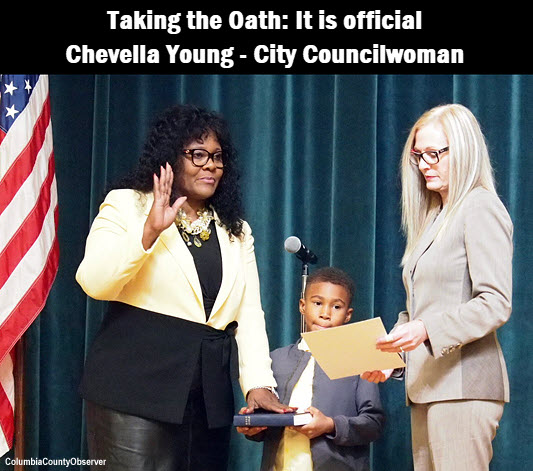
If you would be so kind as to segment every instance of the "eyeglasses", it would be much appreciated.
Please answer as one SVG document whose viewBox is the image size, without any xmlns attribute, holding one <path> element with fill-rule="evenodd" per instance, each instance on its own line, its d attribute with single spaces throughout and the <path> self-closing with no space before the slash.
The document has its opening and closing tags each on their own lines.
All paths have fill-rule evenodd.
<svg viewBox="0 0 533 471">
<path fill-rule="evenodd" d="M 427 151 L 420 153 L 418 153 L 411 149 L 410 158 L 410 162 L 414 165 L 418 166 L 420 162 L 420 159 L 422 159 L 429 165 L 433 165 L 439 162 L 440 154 L 441 154 L 449 150 L 449 147 L 446 147 L 439 150 L 433 151 Z"/>
<path fill-rule="evenodd" d="M 211 158 L 217 168 L 224 168 L 223 157 L 223 152 L 219 151 L 214 153 L 211 153 L 204 149 L 184 149 L 182 152 L 191 158 L 191 161 L 194 166 L 201 167 L 205 166 Z"/>
</svg>

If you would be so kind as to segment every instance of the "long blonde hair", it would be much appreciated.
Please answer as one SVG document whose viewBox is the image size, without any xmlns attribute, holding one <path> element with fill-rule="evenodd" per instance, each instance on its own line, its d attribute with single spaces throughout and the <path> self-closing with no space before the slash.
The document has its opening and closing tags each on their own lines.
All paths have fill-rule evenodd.
<svg viewBox="0 0 533 471">
<path fill-rule="evenodd" d="M 447 211 L 438 234 L 443 232 L 449 221 L 468 193 L 477 187 L 482 187 L 491 192 L 496 193 L 492 168 L 485 139 L 476 118 L 468 108 L 458 104 L 449 104 L 436 107 L 424 113 L 413 126 L 408 137 L 403 150 L 401 162 L 402 196 L 402 227 L 407 239 L 406 248 L 402 261 L 403 266 L 412 252 L 427 225 L 439 212 L 442 204 L 440 195 L 436 192 L 428 190 L 423 176 L 417 167 L 410 162 L 410 153 L 414 146 L 417 131 L 429 123 L 440 123 L 447 138 L 449 149 L 448 157 L 449 162 Z"/>
</svg>

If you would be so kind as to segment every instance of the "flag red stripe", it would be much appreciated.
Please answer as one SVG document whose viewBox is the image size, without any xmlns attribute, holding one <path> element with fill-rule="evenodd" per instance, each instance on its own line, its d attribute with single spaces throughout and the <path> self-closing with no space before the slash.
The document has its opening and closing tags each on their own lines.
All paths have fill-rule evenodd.
<svg viewBox="0 0 533 471">
<path fill-rule="evenodd" d="M 26 146 L 13 163 L 0 182 L 0 214 L 3 212 L 33 169 L 38 153 L 42 147 L 45 137 L 47 128 L 50 122 L 50 113 L 49 96 L 46 97 L 41 113 L 36 122 L 33 129 L 33 134 Z"/>
<path fill-rule="evenodd" d="M 0 384 L 0 428 L 1 428 L 9 448 L 11 448 L 13 443 L 14 430 L 15 426 L 14 421 L 14 411 L 11 403 L 5 391 L 4 386 L 6 383 L 12 385 L 14 379 L 12 376 L 7 378 Z M 15 362 L 16 358 L 15 349 L 10 350 L 11 361 L 14 369 L 15 367 Z"/>
<path fill-rule="evenodd" d="M 2 386 L 0 384 L 0 426 L 10 449 L 12 447 L 14 432 L 14 413 L 13 408 Z"/>
<path fill-rule="evenodd" d="M 54 158 L 53 151 L 49 159 L 48 170 L 48 174 L 42 185 L 36 204 L 4 249 L 0 254 L 0 290 L 13 271 L 39 236 L 48 211 L 50 202 L 51 186 L 53 182 L 55 169 L 54 162 Z"/>
<path fill-rule="evenodd" d="M 6 135 L 6 133 L 2 130 L 0 128 L 0 145 L 4 139 Z"/>
<path fill-rule="evenodd" d="M 10 314 L 2 326 L 2 334 L 0 337 L 0 362 L 2 361 L 43 308 L 57 272 L 59 257 L 59 250 L 57 236 L 56 236 L 50 251 L 44 268 L 30 288 Z M 54 216 L 57 224 L 58 214 L 58 208 L 56 207 Z"/>
</svg>

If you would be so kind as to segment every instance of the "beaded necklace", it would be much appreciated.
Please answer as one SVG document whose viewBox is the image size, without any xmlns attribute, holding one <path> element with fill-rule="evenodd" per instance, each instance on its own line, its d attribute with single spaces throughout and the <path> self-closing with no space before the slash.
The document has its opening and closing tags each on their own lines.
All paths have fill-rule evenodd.
<svg viewBox="0 0 533 471">
<path fill-rule="evenodd" d="M 180 209 L 175 222 L 181 234 L 183 239 L 188 246 L 194 245 L 199 248 L 203 245 L 201 241 L 207 241 L 211 235 L 210 223 L 214 218 L 212 211 L 205 208 L 197 211 L 198 219 L 192 222 L 183 209 Z M 191 236 L 193 236 L 193 241 L 191 242 Z"/>
</svg>

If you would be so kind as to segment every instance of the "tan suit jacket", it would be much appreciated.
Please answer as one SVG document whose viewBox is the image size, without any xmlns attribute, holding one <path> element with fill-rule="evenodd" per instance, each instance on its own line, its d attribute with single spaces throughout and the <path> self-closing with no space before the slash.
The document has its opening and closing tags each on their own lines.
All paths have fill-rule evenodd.
<svg viewBox="0 0 533 471">
<path fill-rule="evenodd" d="M 112 190 L 102 204 L 88 236 L 84 258 L 77 271 L 76 279 L 87 294 L 95 299 L 118 301 L 151 311 L 199 323 L 206 324 L 201 288 L 193 258 L 174 224 L 164 231 L 149 250 L 145 251 L 142 245 L 143 227 L 153 201 L 153 194 L 142 195 L 132 190 Z M 254 242 L 249 225 L 244 223 L 244 239 L 230 238 L 226 230 L 217 224 L 216 228 L 221 251 L 223 272 L 221 286 L 207 324 L 221 330 L 234 320 L 238 322 L 236 337 L 239 351 L 240 384 L 245 395 L 252 387 L 276 385 L 270 366 L 269 348 L 260 296 L 260 288 L 254 249 Z"/>
<path fill-rule="evenodd" d="M 407 297 L 407 311 L 400 313 L 398 323 L 421 318 L 427 330 L 430 339 L 407 355 L 406 385 L 408 400 L 417 403 L 462 399 L 477 399 L 509 401 L 509 384 L 504 358 L 495 331 L 508 320 L 511 313 L 512 285 L 512 223 L 506 209 L 497 196 L 481 188 L 476 188 L 467 196 L 443 233 L 436 235 L 446 212 L 446 207 L 424 233 L 403 270 L 403 279 Z"/>
</svg>

